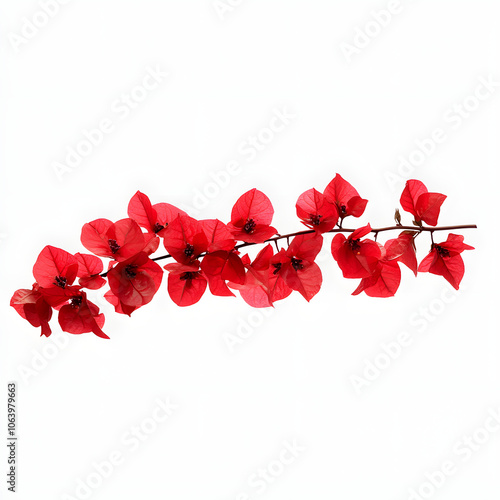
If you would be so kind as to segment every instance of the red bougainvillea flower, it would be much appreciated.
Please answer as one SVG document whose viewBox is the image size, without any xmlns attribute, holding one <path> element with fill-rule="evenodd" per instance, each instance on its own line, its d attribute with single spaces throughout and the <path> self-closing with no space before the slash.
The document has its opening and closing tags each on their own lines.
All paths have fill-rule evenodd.
<svg viewBox="0 0 500 500">
<path fill-rule="evenodd" d="M 250 305 L 257 308 L 273 306 L 274 302 L 284 299 L 291 294 L 293 290 L 285 283 L 279 272 L 283 263 L 287 264 L 289 260 L 286 256 L 285 250 L 282 250 L 278 257 L 274 261 L 277 265 L 271 265 L 273 257 L 273 250 L 269 244 L 258 253 L 252 263 L 248 255 L 242 256 L 242 261 L 247 271 L 244 284 L 228 283 L 233 288 L 238 289 L 243 300 Z"/>
<path fill-rule="evenodd" d="M 32 290 L 26 289 L 17 290 L 11 298 L 10 305 L 17 311 L 20 316 L 28 321 L 33 327 L 41 327 L 41 335 L 47 337 L 51 335 L 51 329 L 49 324 L 52 314 L 52 308 L 45 300 L 42 294 L 39 290 L 38 284 L 34 284 Z"/>
<path fill-rule="evenodd" d="M 439 193 L 429 193 L 426 187 L 421 181 L 415 180 L 408 180 L 401 196 L 400 202 L 403 209 L 412 214 L 415 218 L 415 222 L 419 223 L 421 221 L 433 226 L 437 225 L 441 206 L 447 196 Z"/>
<path fill-rule="evenodd" d="M 334 258 L 337 262 L 345 278 L 363 278 L 371 276 L 376 270 L 382 255 L 379 245 L 375 241 L 368 239 L 361 241 L 362 237 L 371 232 L 371 227 L 369 223 L 367 226 L 357 229 L 346 239 L 344 235 L 340 233 L 336 234 L 331 243 L 331 251 Z"/>
<path fill-rule="evenodd" d="M 152 205 L 149 198 L 138 190 L 131 199 L 129 203 L 127 212 L 129 217 L 137 222 L 138 225 L 144 228 L 149 232 L 163 237 L 163 230 L 179 215 L 187 215 L 185 212 L 172 205 L 165 203 L 160 203 Z"/>
<path fill-rule="evenodd" d="M 73 255 L 61 249 L 51 246 L 46 246 L 41 252 L 38 257 L 33 268 L 33 274 L 38 284 L 42 287 L 51 287 L 55 286 L 63 288 L 72 284 L 77 277 L 78 269 L 78 261 Z"/>
<path fill-rule="evenodd" d="M 195 219 L 188 216 L 180 215 L 169 224 L 164 233 L 164 246 L 169 253 L 177 262 L 188 265 L 198 259 L 199 254 L 206 252 L 208 247 L 208 241 L 201 223 Z"/>
<path fill-rule="evenodd" d="M 91 252 L 99 256 L 111 258 L 119 262 L 123 262 L 142 251 L 149 254 L 155 251 L 160 241 L 152 235 L 143 234 L 138 224 L 134 220 L 127 218 L 118 221 L 114 223 L 106 219 L 98 219 L 84 225 L 82 229 L 81 238 L 82 244 Z"/>
<path fill-rule="evenodd" d="M 360 217 L 364 213 L 368 200 L 361 198 L 355 188 L 338 174 L 336 174 L 335 178 L 329 183 L 324 192 L 324 195 L 337 206 L 339 216 L 342 220 L 348 216 Z"/>
<path fill-rule="evenodd" d="M 231 222 L 227 225 L 235 239 L 250 243 L 261 243 L 272 237 L 277 232 L 275 228 L 270 226 L 273 217 L 274 211 L 272 204 L 268 197 L 263 193 L 254 188 L 241 196 L 234 205 L 231 214 Z"/>
<path fill-rule="evenodd" d="M 297 291 L 309 302 L 320 289 L 322 282 L 322 275 L 319 267 L 314 261 L 322 246 L 323 239 L 320 234 L 314 233 L 312 234 L 299 235 L 294 238 L 286 251 L 282 250 L 271 259 L 271 263 L 274 268 L 274 272 L 280 275 L 287 286 Z"/>
<path fill-rule="evenodd" d="M 200 270 L 199 261 L 195 261 L 188 265 L 179 263 L 167 264 L 164 268 L 169 271 L 168 282 L 168 292 L 173 302 L 182 307 L 192 305 L 198 302 L 205 292 L 207 285 L 207 280 Z"/>
<path fill-rule="evenodd" d="M 414 241 L 415 237 L 419 233 L 415 231 L 402 231 L 396 239 L 391 239 L 386 242 L 384 246 L 386 251 L 384 260 L 388 261 L 392 261 L 394 260 L 400 262 L 405 265 L 414 272 L 415 276 L 417 276 L 417 269 L 418 267 L 416 255 L 416 250 Z"/>
<path fill-rule="evenodd" d="M 79 283 L 82 287 L 94 290 L 100 289 L 107 282 L 102 276 L 98 275 L 103 272 L 103 263 L 98 257 L 88 254 L 76 253 L 75 257 L 78 263 L 78 271 L 77 276 L 79 279 Z"/>
<path fill-rule="evenodd" d="M 313 188 L 301 194 L 296 204 L 297 215 L 301 220 L 303 224 L 319 233 L 327 232 L 334 228 L 339 218 L 337 206 L 321 193 Z"/>
<path fill-rule="evenodd" d="M 397 240 L 390 240 L 383 246 L 377 242 L 381 253 L 379 261 L 376 268 L 370 276 L 363 278 L 358 286 L 352 295 L 357 295 L 363 291 L 370 297 L 389 297 L 394 296 L 399 287 L 401 279 L 401 272 L 398 263 L 398 259 L 403 255 L 404 249 L 404 242 L 400 243 L 402 248 L 399 248 L 399 244 L 395 243 Z"/>
<path fill-rule="evenodd" d="M 475 248 L 464 243 L 464 237 L 461 235 L 449 234 L 446 241 L 438 244 L 434 243 L 432 244 L 430 253 L 423 259 L 418 268 L 418 272 L 430 272 L 430 273 L 443 276 L 457 291 L 464 274 L 464 263 L 460 254 L 465 250 L 471 250 Z"/>
<path fill-rule="evenodd" d="M 125 261 L 119 263 L 107 273 L 110 289 L 105 295 L 108 301 L 114 305 L 117 312 L 123 313 L 129 315 L 135 310 L 144 305 L 150 302 L 159 288 L 162 280 L 163 272 L 160 266 L 150 259 L 146 253 L 141 252 Z"/>
<path fill-rule="evenodd" d="M 76 295 L 72 296 L 69 304 L 63 305 L 59 310 L 58 321 L 63 331 L 74 334 L 80 334 L 92 332 L 100 338 L 110 339 L 102 330 L 105 319 L 103 314 L 99 312 L 99 308 L 94 304 L 87 300 L 86 293 L 81 291 Z"/>
</svg>

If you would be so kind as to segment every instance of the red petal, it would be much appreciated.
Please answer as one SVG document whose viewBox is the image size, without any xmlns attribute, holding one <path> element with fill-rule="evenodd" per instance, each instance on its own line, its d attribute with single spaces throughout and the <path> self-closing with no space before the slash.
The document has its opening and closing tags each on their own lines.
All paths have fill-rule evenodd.
<svg viewBox="0 0 500 500">
<path fill-rule="evenodd" d="M 348 201 L 346 209 L 346 215 L 351 215 L 355 217 L 360 217 L 365 211 L 368 200 L 362 198 L 358 196 L 354 196 Z"/>
<path fill-rule="evenodd" d="M 74 281 L 78 272 L 78 263 L 75 257 L 69 253 L 61 249 L 50 246 L 46 246 L 39 255 L 33 269 L 33 275 L 41 287 L 49 287 L 57 285 L 56 278 L 65 278 L 67 285 L 71 285 Z"/>
<path fill-rule="evenodd" d="M 459 285 L 463 277 L 465 269 L 462 257 L 458 254 L 451 257 L 442 257 L 438 254 L 428 269 L 430 273 L 443 276 L 455 289 L 459 290 Z M 419 271 L 424 270 L 419 267 Z"/>
<path fill-rule="evenodd" d="M 418 213 L 416 207 L 417 201 L 419 197 L 423 194 L 428 192 L 427 188 L 421 181 L 417 180 L 408 180 L 402 193 L 400 200 L 401 205 L 404 210 L 410 213 L 415 217 L 418 217 Z"/>
<path fill-rule="evenodd" d="M 129 306 L 121 303 L 118 297 L 113 294 L 112 291 L 109 291 L 104 294 L 104 298 L 111 304 L 115 307 L 115 312 L 122 314 L 131 315 L 133 311 L 134 311 L 139 307 Z"/>
<path fill-rule="evenodd" d="M 381 252 L 377 243 L 371 240 L 365 240 L 358 243 L 359 247 L 357 250 L 353 250 L 344 235 L 339 233 L 332 240 L 331 250 L 334 258 L 337 262 L 345 278 L 363 278 L 371 276 L 376 270 L 381 256 Z"/>
<path fill-rule="evenodd" d="M 349 235 L 349 239 L 350 239 L 354 240 L 359 239 L 366 235 L 370 233 L 372 228 L 371 227 L 369 223 L 365 226 L 357 229 Z"/>
<path fill-rule="evenodd" d="M 99 313 L 99 308 L 84 298 L 82 304 L 79 306 L 74 306 L 69 304 L 62 307 L 59 312 L 58 321 L 63 331 L 74 334 L 80 334 L 90 332 L 92 332 L 101 338 L 110 339 L 101 329 L 104 324 L 104 315 Z"/>
<path fill-rule="evenodd" d="M 145 238 L 138 224 L 133 219 L 128 218 L 120 220 L 115 223 L 108 229 L 107 234 L 108 239 L 115 240 L 120 247 L 114 254 L 111 254 L 114 259 L 120 262 L 128 259 L 142 251 L 146 244 Z"/>
<path fill-rule="evenodd" d="M 46 336 L 50 336 L 51 330 L 48 323 L 52 315 L 52 309 L 44 300 L 40 292 L 34 290 L 20 289 L 15 292 L 11 299 L 10 304 L 18 313 L 22 317 L 28 321 L 33 327 L 42 327 L 42 335 Z"/>
<path fill-rule="evenodd" d="M 205 256 L 201 264 L 201 268 L 208 276 L 220 276 L 223 280 L 227 280 L 239 284 L 245 284 L 245 268 L 238 255 L 233 252 L 218 251 Z"/>
<path fill-rule="evenodd" d="M 187 264 L 196 259 L 198 255 L 206 251 L 208 246 L 208 241 L 199 222 L 188 216 L 178 216 L 174 221 L 170 223 L 163 234 L 164 238 L 164 245 L 169 254 L 178 262 Z M 188 247 L 190 244 L 192 248 Z"/>
<path fill-rule="evenodd" d="M 98 219 L 88 223 L 83 226 L 81 236 L 81 242 L 86 249 L 95 254 L 105 257 L 113 257 L 108 241 L 107 231 L 113 224 L 112 222 L 106 219 Z"/>
<path fill-rule="evenodd" d="M 272 306 L 269 296 L 265 289 L 260 286 L 256 286 L 245 289 L 240 289 L 240 294 L 244 301 L 251 306 L 257 308 L 269 307 Z"/>
<path fill-rule="evenodd" d="M 131 199 L 129 203 L 127 213 L 128 217 L 136 221 L 138 225 L 144 228 L 150 232 L 155 232 L 155 225 L 157 221 L 157 215 L 156 211 L 152 206 L 148 197 L 139 191 L 137 191 Z"/>
<path fill-rule="evenodd" d="M 292 241 L 289 247 L 286 251 L 286 255 L 290 257 L 294 256 L 295 257 L 312 263 L 322 248 L 323 238 L 320 234 L 314 233 L 310 234 L 298 235 Z"/>
<path fill-rule="evenodd" d="M 381 263 L 378 271 L 372 276 L 362 279 L 360 284 L 356 290 L 351 295 L 356 295 L 363 291 L 370 297 L 389 297 L 394 295 L 399 287 L 401 279 L 401 272 L 397 262 L 393 261 Z"/>
<path fill-rule="evenodd" d="M 78 270 L 77 277 L 87 277 L 92 275 L 99 274 L 103 272 L 103 264 L 101 260 L 97 257 L 93 255 L 88 254 L 76 253 L 75 257 L 78 263 Z"/>
<path fill-rule="evenodd" d="M 417 273 L 418 263 L 417 263 L 414 239 L 418 232 L 405 231 L 399 234 L 397 239 L 388 240 L 385 244 L 386 253 L 385 258 L 386 261 L 396 260 L 402 263 L 411 269 L 416 277 Z"/>
<path fill-rule="evenodd" d="M 297 201 L 296 206 L 297 215 L 303 222 L 306 226 L 320 233 L 330 231 L 336 224 L 338 220 L 338 212 L 335 204 L 331 203 L 324 195 L 313 188 L 301 194 Z"/>
<path fill-rule="evenodd" d="M 417 217 L 424 222 L 432 226 L 436 226 L 438 222 L 439 212 L 440 214 L 440 208 L 446 197 L 445 195 L 437 193 L 424 193 L 420 195 L 417 201 L 416 206 Z"/>
<path fill-rule="evenodd" d="M 368 201 L 360 198 L 359 194 L 355 188 L 338 174 L 337 174 L 333 180 L 329 183 L 324 192 L 324 195 L 336 204 L 339 209 L 339 215 L 343 217 L 350 215 L 357 217 L 362 216 Z M 342 206 L 346 208 L 343 214 L 340 209 Z"/>
<path fill-rule="evenodd" d="M 290 264 L 286 267 L 282 275 L 283 279 L 288 286 L 294 290 L 298 291 L 307 301 L 310 301 L 320 290 L 322 282 L 322 276 L 321 271 L 318 265 L 312 262 L 311 264 L 305 265 L 303 269 L 295 270 Z"/>
<path fill-rule="evenodd" d="M 217 219 L 201 220 L 200 225 L 208 240 L 208 252 L 214 252 L 218 250 L 232 250 L 236 244 L 232 234 L 224 223 Z"/>
<path fill-rule="evenodd" d="M 198 302 L 206 290 L 207 282 L 205 278 L 200 273 L 196 273 L 194 278 L 182 279 L 185 275 L 169 274 L 168 279 L 168 292 L 173 302 L 182 307 L 189 306 Z"/>
<path fill-rule="evenodd" d="M 157 213 L 158 223 L 166 227 L 169 224 L 179 216 L 188 216 L 188 214 L 182 210 L 170 204 L 166 203 L 159 203 L 152 206 Z"/>
<path fill-rule="evenodd" d="M 163 273 L 161 267 L 150 259 L 143 252 L 127 261 L 120 263 L 108 273 L 108 279 L 111 292 L 120 300 L 121 304 L 132 307 L 137 308 L 150 302 L 156 293 L 161 283 Z"/>
<path fill-rule="evenodd" d="M 464 252 L 462 251 L 466 250 L 473 250 L 474 247 L 464 243 L 464 235 L 456 235 L 451 232 L 448 236 L 446 241 L 442 243 L 439 243 L 439 247 L 440 246 L 447 249 L 451 254 Z"/>
<path fill-rule="evenodd" d="M 274 236 L 277 232 L 274 227 L 265 225 L 257 224 L 251 233 L 248 233 L 242 229 L 233 225 L 232 223 L 229 223 L 228 226 L 232 234 L 234 239 L 250 243 L 262 243 L 268 240 Z"/>
<path fill-rule="evenodd" d="M 264 193 L 254 188 L 241 196 L 234 205 L 231 214 L 231 222 L 236 226 L 242 227 L 248 219 L 252 219 L 256 224 L 267 225 L 271 224 L 274 212 L 271 201 L 269 199 Z"/>
</svg>

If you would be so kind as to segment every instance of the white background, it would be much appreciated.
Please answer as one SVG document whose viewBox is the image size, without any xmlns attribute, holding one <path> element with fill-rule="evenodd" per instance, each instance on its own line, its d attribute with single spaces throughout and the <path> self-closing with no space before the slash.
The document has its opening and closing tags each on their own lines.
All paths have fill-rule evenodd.
<svg viewBox="0 0 500 500">
<path fill-rule="evenodd" d="M 44 25 L 43 10 L 36 0 L 2 2 L 1 28 L 1 253 L 2 257 L 1 436 L 6 435 L 6 382 L 18 383 L 18 499 L 119 498 L 160 498 L 221 500 L 330 498 L 383 500 L 410 498 L 410 489 L 441 500 L 492 499 L 500 495 L 500 431 L 481 432 L 490 412 L 500 410 L 499 377 L 497 226 L 500 108 L 498 83 L 469 115 L 458 121 L 455 105 L 475 107 L 474 94 L 482 78 L 500 82 L 499 10 L 497 1 L 333 1 L 251 0 L 214 3 L 210 0 L 168 1 L 75 0 L 60 6 L 44 26 L 27 27 L 31 20 Z M 281 233 L 301 229 L 293 208 L 299 193 L 313 186 L 322 191 L 337 171 L 370 200 L 365 215 L 344 225 L 390 225 L 405 179 L 414 178 L 449 196 L 442 208 L 441 224 L 478 223 L 479 229 L 462 232 L 475 251 L 463 253 L 467 271 L 458 294 L 442 277 L 422 273 L 416 280 L 406 267 L 398 296 L 387 300 L 350 295 L 358 280 L 345 280 L 329 255 L 329 236 L 319 260 L 324 278 L 323 290 L 309 303 L 296 293 L 265 316 L 239 299 L 205 296 L 195 307 L 178 308 L 167 297 L 166 280 L 152 303 L 128 317 L 115 314 L 111 305 L 91 294 L 107 316 L 104 330 L 112 340 L 61 333 L 54 317 L 52 338 L 43 338 L 8 305 L 13 291 L 32 285 L 32 264 L 47 243 L 74 252 L 83 250 L 79 237 L 82 224 L 99 217 L 117 220 L 126 216 L 127 202 L 138 188 L 154 201 L 199 208 L 193 216 L 228 220 L 234 200 L 253 187 L 263 190 L 275 204 L 275 225 Z M 83 140 L 83 130 L 95 129 L 104 118 L 115 126 L 81 163 L 58 178 L 53 167 Z M 394 184 L 388 176 L 437 128 L 443 129 L 446 139 Z M 278 109 L 295 117 L 255 155 L 244 151 L 246 141 L 266 128 Z M 169 75 L 146 95 L 135 89 L 142 100 L 129 114 L 116 102 L 140 84 L 149 69 L 158 67 Z M 364 377 L 367 363 L 387 361 L 382 345 L 392 343 L 405 331 L 411 342 L 357 391 L 353 380 Z M 165 422 L 155 424 L 157 398 L 169 398 L 177 407 Z M 424 484 L 447 460 L 456 466 L 438 488 Z M 96 475 L 94 464 L 109 460 L 111 453 L 123 457 L 108 476 Z M 223 187 L 209 184 L 233 160 L 240 168 Z M 287 440 L 302 449 L 287 466 L 277 463 Z M 136 425 L 148 431 L 137 448 L 127 440 Z M 419 260 L 428 252 L 429 242 L 425 234 L 418 241 Z M 372 14 L 390 8 L 397 12 L 377 22 Z M 260 470 L 271 467 L 270 482 L 255 480 Z M 8 470 L 4 442 L 0 470 Z M 464 445 L 468 434 L 483 442 Z M 2 497 L 9 498 L 4 478 L 0 487 Z M 346 44 L 353 44 L 356 52 L 346 57 Z M 231 351 L 227 338 L 240 341 Z"/>
</svg>

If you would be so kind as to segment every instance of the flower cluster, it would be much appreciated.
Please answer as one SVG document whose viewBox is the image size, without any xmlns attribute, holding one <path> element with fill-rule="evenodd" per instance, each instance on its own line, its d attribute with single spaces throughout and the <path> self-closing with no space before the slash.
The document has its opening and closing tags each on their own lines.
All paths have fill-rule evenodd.
<svg viewBox="0 0 500 500">
<path fill-rule="evenodd" d="M 445 229 L 436 227 L 445 194 L 429 193 L 423 182 L 408 180 L 400 200 L 401 208 L 414 216 L 413 226 L 403 226 L 397 209 L 395 226 L 372 230 L 370 224 L 354 229 L 342 228 L 345 217 L 359 217 L 364 213 L 367 203 L 350 184 L 337 174 L 322 193 L 312 188 L 300 195 L 296 204 L 297 216 L 308 230 L 280 236 L 272 225 L 274 210 L 268 196 L 256 189 L 249 190 L 237 200 L 231 211 L 231 219 L 227 224 L 217 219 L 197 220 L 174 206 L 166 203 L 153 204 L 145 194 L 137 191 L 128 204 L 128 217 L 115 222 L 105 219 L 98 219 L 85 224 L 81 233 L 81 242 L 90 253 L 72 253 L 47 245 L 39 255 L 33 268 L 35 283 L 32 288 L 16 290 L 10 303 L 21 316 L 47 336 L 51 334 L 49 322 L 55 309 L 62 330 L 74 334 L 91 332 L 102 338 L 109 338 L 103 331 L 104 316 L 88 298 L 86 290 L 96 290 L 109 285 L 104 297 L 119 313 L 129 315 L 152 300 L 162 282 L 163 270 L 157 262 L 171 257 L 175 261 L 163 267 L 168 272 L 167 287 L 170 298 L 180 307 L 197 303 L 208 288 L 214 296 L 234 296 L 236 290 L 246 303 L 254 307 L 269 307 L 296 291 L 309 301 L 319 292 L 322 282 L 322 273 L 315 260 L 322 247 L 324 233 L 336 233 L 331 242 L 331 253 L 345 278 L 361 280 L 353 295 L 363 292 L 372 297 L 389 297 L 395 295 L 401 280 L 400 263 L 415 273 L 428 272 L 442 276 L 457 290 L 464 274 L 463 251 L 474 248 L 464 243 L 464 236 L 450 233 L 446 241 L 434 244 L 433 232 Z M 418 264 L 414 239 L 423 232 L 429 232 L 432 240 L 430 253 Z M 379 232 L 399 229 L 398 237 L 382 244 L 376 241 Z M 266 244 L 253 259 L 240 249 L 256 244 Z M 152 258 L 161 244 L 169 254 Z M 278 243 L 286 240 L 286 247 L 280 247 Z M 108 259 L 106 269 L 101 258 Z M 375 240 L 367 237 L 375 233 Z"/>
</svg>

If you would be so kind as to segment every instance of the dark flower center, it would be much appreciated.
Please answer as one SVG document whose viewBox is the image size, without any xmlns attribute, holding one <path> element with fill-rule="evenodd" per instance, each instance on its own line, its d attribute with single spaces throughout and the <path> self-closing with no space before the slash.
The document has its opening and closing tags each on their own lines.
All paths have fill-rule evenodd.
<svg viewBox="0 0 500 500">
<path fill-rule="evenodd" d="M 294 257 L 291 260 L 291 264 L 295 271 L 303 269 L 302 259 L 298 259 Z"/>
<path fill-rule="evenodd" d="M 67 277 L 57 276 L 55 278 L 54 284 L 64 289 L 67 283 Z"/>
<path fill-rule="evenodd" d="M 82 297 L 80 296 L 75 296 L 71 298 L 71 301 L 70 305 L 74 308 L 78 308 L 81 306 L 82 302 Z"/>
<path fill-rule="evenodd" d="M 180 275 L 180 280 L 184 281 L 185 280 L 191 280 L 195 278 L 198 273 L 196 272 L 186 272 Z"/>
<path fill-rule="evenodd" d="M 340 211 L 342 215 L 345 215 L 346 213 L 346 206 L 342 204 L 341 206 L 340 204 Z"/>
<path fill-rule="evenodd" d="M 157 233 L 159 232 L 167 226 L 165 225 L 166 226 L 159 224 L 157 221 L 153 229 L 155 233 Z"/>
<path fill-rule="evenodd" d="M 108 244 L 112 254 L 115 254 L 121 248 L 120 245 L 118 245 L 117 241 L 113 239 L 108 239 Z"/>
<path fill-rule="evenodd" d="M 137 267 L 139 266 L 130 264 L 126 266 L 124 272 L 125 272 L 125 276 L 129 279 L 133 279 L 136 277 L 137 273 Z"/>
<path fill-rule="evenodd" d="M 273 263 L 273 267 L 276 269 L 273 271 L 273 275 L 279 274 L 277 273 L 280 271 L 282 264 L 283 263 L 275 263 L 274 265 Z"/>
<path fill-rule="evenodd" d="M 316 225 L 316 226 L 320 224 L 321 223 L 320 219 L 324 216 L 318 214 L 316 215 L 310 214 L 310 218 L 312 225 Z"/>
<path fill-rule="evenodd" d="M 359 250 L 360 246 L 360 244 L 359 246 L 360 239 L 354 239 L 356 240 L 350 239 L 348 239 L 349 245 L 351 249 L 351 250 L 355 251 Z"/>
<path fill-rule="evenodd" d="M 440 256 L 445 257 L 449 257 L 450 255 L 449 250 L 440 246 L 436 244 L 434 244 L 434 247 L 437 251 Z"/>
<path fill-rule="evenodd" d="M 256 226 L 256 224 L 253 219 L 247 219 L 247 220 L 243 228 L 244 231 L 248 234 L 249 234 L 253 233 Z"/>
<path fill-rule="evenodd" d="M 191 257 L 194 253 L 194 246 L 190 244 L 187 244 L 185 250 L 184 249 L 184 253 L 187 257 Z"/>
</svg>

